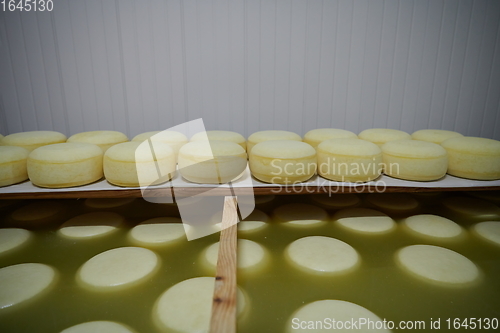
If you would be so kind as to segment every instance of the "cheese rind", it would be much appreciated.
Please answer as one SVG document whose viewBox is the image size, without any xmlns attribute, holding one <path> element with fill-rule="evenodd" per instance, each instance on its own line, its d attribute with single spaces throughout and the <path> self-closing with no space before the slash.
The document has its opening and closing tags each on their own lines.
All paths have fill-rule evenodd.
<svg viewBox="0 0 500 333">
<path fill-rule="evenodd" d="M 253 133 L 248 138 L 247 145 L 247 149 L 248 153 L 251 153 L 253 147 L 257 144 L 261 142 L 270 141 L 276 141 L 276 140 L 280 141 L 285 140 L 298 141 L 302 141 L 302 138 L 297 134 L 293 132 L 280 130 L 264 130 L 266 131 L 261 131 Z"/>
<path fill-rule="evenodd" d="M 347 208 L 339 211 L 333 216 L 334 224 L 344 229 L 364 234 L 383 234 L 395 230 L 396 224 L 393 219 L 386 215 L 375 210 L 364 208 Z"/>
<path fill-rule="evenodd" d="M 321 128 L 319 129 L 315 129 L 308 132 L 304 135 L 303 141 L 309 144 L 315 148 L 322 142 L 329 139 L 344 138 L 357 138 L 357 135 L 353 132 L 341 129 L 331 128 Z"/>
<path fill-rule="evenodd" d="M 58 234 L 66 238 L 75 239 L 86 239 L 99 237 L 107 235 L 117 231 L 120 226 L 124 223 L 124 219 L 121 215 L 111 212 L 93 212 L 76 216 L 63 223 L 58 231 Z"/>
<path fill-rule="evenodd" d="M 161 246 L 174 243 L 182 239 L 185 239 L 185 231 L 181 219 L 174 217 L 159 217 L 144 221 L 130 230 L 129 234 L 129 238 L 132 242 L 142 246 Z"/>
<path fill-rule="evenodd" d="M 372 142 L 376 144 L 380 147 L 387 142 L 391 141 L 400 140 L 411 140 L 411 135 L 403 131 L 399 130 L 383 128 L 374 128 L 365 130 L 358 134 L 358 138 L 364 140 Z"/>
<path fill-rule="evenodd" d="M 273 212 L 273 216 L 276 221 L 283 223 L 283 225 L 290 227 L 299 227 L 297 228 L 313 226 L 313 227 L 324 225 L 328 219 L 328 213 L 322 208 L 313 205 L 301 203 L 290 203 L 277 207 Z"/>
<path fill-rule="evenodd" d="M 247 146 L 246 143 L 246 139 L 240 134 L 236 132 L 229 131 L 213 130 L 214 131 L 199 132 L 192 136 L 191 140 L 192 142 L 199 141 L 227 141 L 236 143 L 246 150 Z"/>
<path fill-rule="evenodd" d="M 108 321 L 94 321 L 90 322 L 87 322 L 75 325 L 63 330 L 59 333 L 135 333 L 135 331 L 128 327 L 120 323 Z"/>
<path fill-rule="evenodd" d="M 27 132 L 21 132 L 8 135 L 4 137 L 1 141 L 2 145 L 12 146 L 16 146 L 21 147 L 26 149 L 30 152 L 42 146 L 66 142 L 67 139 L 65 135 L 61 133 L 53 131 L 29 131 Z"/>
<path fill-rule="evenodd" d="M 17 228 L 2 228 L 0 231 L 0 255 L 12 250 L 20 247 L 27 243 L 32 237 L 32 233 L 28 230 Z"/>
<path fill-rule="evenodd" d="M 119 143 L 126 142 L 128 141 L 128 137 L 124 134 L 120 132 L 116 131 L 102 130 L 104 131 L 93 131 L 83 132 L 75 134 L 68 138 L 68 142 L 72 142 L 87 143 L 94 144 L 100 147 L 104 153 L 111 147 Z"/>
<path fill-rule="evenodd" d="M 265 267 L 269 260 L 269 255 L 263 246 L 253 241 L 245 239 L 239 239 L 237 243 L 237 269 L 244 273 L 254 273 L 262 271 Z M 203 252 L 203 258 L 205 262 L 211 270 L 215 270 L 217 263 L 220 243 L 218 242 L 206 248 Z"/>
<path fill-rule="evenodd" d="M 26 149 L 21 147 L 13 146 L 0 146 L 0 187 L 15 184 L 24 181 L 28 179 L 27 168 L 27 159 L 30 152 Z"/>
<path fill-rule="evenodd" d="M 436 239 L 453 239 L 463 234 L 464 232 L 458 224 L 446 218 L 440 216 L 427 214 L 423 214 L 419 215 L 414 215 L 403 220 L 402 225 L 409 231 L 414 234 L 419 236 L 430 237 Z"/>
<path fill-rule="evenodd" d="M 161 142 L 166 144 L 170 146 L 174 151 L 176 155 L 177 155 L 181 147 L 188 142 L 187 137 L 182 133 L 175 131 L 165 130 L 163 131 L 154 131 L 142 133 L 134 137 L 131 141 L 138 142 L 142 142 L 148 140 Z"/>
<path fill-rule="evenodd" d="M 440 144 L 446 140 L 450 138 L 458 137 L 462 137 L 463 135 L 457 132 L 447 130 L 429 129 L 425 129 L 423 130 L 419 130 L 414 132 L 411 136 L 413 140 L 417 140 L 430 142 Z"/>
<path fill-rule="evenodd" d="M 500 245 L 500 221 L 486 221 L 479 223 L 475 224 L 472 228 L 472 230 L 475 234 L 481 238 L 490 242 L 496 245 Z"/>
</svg>

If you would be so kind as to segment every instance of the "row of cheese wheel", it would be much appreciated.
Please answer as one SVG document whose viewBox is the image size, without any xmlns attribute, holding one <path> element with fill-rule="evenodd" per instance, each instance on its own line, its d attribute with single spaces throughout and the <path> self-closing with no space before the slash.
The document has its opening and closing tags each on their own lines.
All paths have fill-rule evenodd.
<svg viewBox="0 0 500 333">
<path fill-rule="evenodd" d="M 224 183 L 237 179 L 246 169 L 248 152 L 250 170 L 255 178 L 268 183 L 289 184 L 308 180 L 316 173 L 328 180 L 354 182 L 366 182 L 377 178 L 382 172 L 396 178 L 419 181 L 430 181 L 439 179 L 447 172 L 452 175 L 465 178 L 487 180 L 500 179 L 500 142 L 486 138 L 465 137 L 455 132 L 440 130 L 420 130 L 410 135 L 402 131 L 387 129 L 372 129 L 363 131 L 357 136 L 351 132 L 339 129 L 318 129 L 307 132 L 303 139 L 296 133 L 285 131 L 262 131 L 252 134 L 247 141 L 238 133 L 226 131 L 209 131 L 195 134 L 189 143 L 185 134 L 173 131 L 149 132 L 138 135 L 130 143 L 123 133 L 112 131 L 99 131 L 79 133 L 67 139 L 62 133 L 47 131 L 37 131 L 12 134 L 2 139 L 0 149 L 0 187 L 17 183 L 29 178 L 35 185 L 52 188 L 78 186 L 91 183 L 105 176 L 108 181 L 114 185 L 131 187 L 152 185 L 168 181 L 175 175 L 177 161 L 181 175 L 189 181 L 197 183 Z"/>
</svg>

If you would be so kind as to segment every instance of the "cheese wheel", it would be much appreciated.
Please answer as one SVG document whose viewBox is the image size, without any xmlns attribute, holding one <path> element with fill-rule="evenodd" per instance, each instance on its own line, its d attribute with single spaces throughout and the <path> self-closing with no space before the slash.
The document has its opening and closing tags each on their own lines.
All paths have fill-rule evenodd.
<svg viewBox="0 0 500 333">
<path fill-rule="evenodd" d="M 309 303 L 301 307 L 293 313 L 287 323 L 286 332 L 290 333 L 313 332 L 330 332 L 334 331 L 349 332 L 369 332 L 388 333 L 392 331 L 387 329 L 384 321 L 372 312 L 365 308 L 357 304 L 341 300 L 333 300 L 327 299 Z"/>
<path fill-rule="evenodd" d="M 239 239 L 237 243 L 237 267 L 240 272 L 244 274 L 261 272 L 266 267 L 270 260 L 268 252 L 263 246 L 253 241 L 245 239 Z M 219 242 L 211 245 L 202 252 L 202 260 L 212 273 L 214 272 L 217 264 L 219 248 Z"/>
<path fill-rule="evenodd" d="M 369 141 L 376 144 L 380 147 L 387 142 L 391 141 L 400 140 L 411 140 L 411 135 L 403 131 L 399 130 L 383 128 L 375 128 L 373 129 L 369 129 L 365 130 L 358 134 L 358 138 L 367 141 Z"/>
<path fill-rule="evenodd" d="M 333 210 L 354 207 L 360 204 L 362 202 L 356 194 L 346 193 L 342 193 L 340 194 L 319 194 L 310 196 L 311 200 L 316 204 L 326 209 L 331 209 Z"/>
<path fill-rule="evenodd" d="M 378 209 L 388 214 L 408 214 L 415 211 L 420 207 L 418 201 L 408 194 L 402 193 L 370 193 L 366 198 L 367 202 Z"/>
<path fill-rule="evenodd" d="M 63 330 L 59 333 L 134 333 L 135 331 L 128 327 L 120 323 L 108 321 L 94 321 L 90 322 L 87 322 L 76 325 Z"/>
<path fill-rule="evenodd" d="M 345 138 L 357 138 L 357 135 L 353 132 L 341 129 L 331 128 L 322 128 L 318 129 L 315 129 L 308 132 L 304 135 L 303 141 L 309 144 L 315 148 L 322 142 L 326 140 L 332 139 Z"/>
<path fill-rule="evenodd" d="M 240 134 L 236 132 L 228 131 L 212 130 L 214 131 L 199 132 L 192 136 L 191 140 L 192 142 L 199 141 L 226 141 L 233 142 L 240 145 L 244 149 L 246 150 L 246 139 Z"/>
<path fill-rule="evenodd" d="M 414 215 L 403 220 L 402 225 L 406 230 L 412 234 L 422 237 L 442 240 L 455 239 L 464 234 L 463 228 L 456 223 L 446 218 L 440 216 L 427 214 L 423 214 L 421 215 Z"/>
<path fill-rule="evenodd" d="M 344 229 L 364 234 L 383 234 L 395 230 L 396 224 L 392 218 L 378 211 L 365 208 L 347 208 L 339 211 L 333 216 L 334 224 Z"/>
<path fill-rule="evenodd" d="M 331 275 L 349 273 L 356 269 L 360 264 L 360 257 L 356 250 L 348 244 L 340 240 L 333 238 L 321 236 L 310 236 L 296 240 L 287 246 L 285 253 L 285 258 L 295 267 L 305 272 L 314 274 L 325 275 Z"/>
<path fill-rule="evenodd" d="M 84 143 L 59 143 L 38 148 L 31 152 L 27 160 L 27 167 L 28 175 L 32 183 L 40 187 L 53 188 L 61 188 L 85 185 L 96 181 L 102 178 L 103 174 L 103 154 L 101 149 L 95 145 Z"/>
<path fill-rule="evenodd" d="M 58 234 L 63 237 L 73 239 L 86 239 L 99 237 L 113 233 L 117 231 L 119 227 L 121 227 L 124 222 L 124 218 L 120 215 L 112 212 L 93 212 L 76 216 L 63 223 L 58 231 Z"/>
<path fill-rule="evenodd" d="M 170 146 L 174 151 L 176 155 L 177 155 L 181 147 L 188 142 L 187 137 L 182 133 L 175 131 L 166 130 L 162 131 L 157 131 L 147 132 L 137 135 L 131 140 L 137 142 L 142 142 L 148 140 L 160 142 L 164 143 Z"/>
<path fill-rule="evenodd" d="M 427 245 L 410 245 L 399 250 L 396 254 L 396 262 L 403 270 L 411 275 L 430 283 L 446 286 L 465 286 L 473 282 L 477 281 L 480 275 L 479 270 L 475 264 L 463 255 L 448 249 L 442 247 Z"/>
<path fill-rule="evenodd" d="M 441 144 L 446 150 L 448 154 L 448 174 L 455 176 L 469 179 L 488 180 L 500 179 L 500 141 L 490 139 L 474 137 L 457 137 L 446 140 Z"/>
<path fill-rule="evenodd" d="M 490 202 L 481 199 L 473 198 L 462 196 L 454 196 L 445 198 L 441 201 L 442 205 L 448 210 L 454 214 L 460 216 L 465 216 L 477 218 L 490 219 L 493 217 L 500 217 L 500 207 Z"/>
<path fill-rule="evenodd" d="M 29 204 L 19 208 L 13 212 L 10 217 L 16 226 L 32 228 L 45 225 L 45 224 L 56 220 L 61 213 L 64 209 L 64 207 L 61 203 L 57 201 L 42 200 L 38 200 Z"/>
<path fill-rule="evenodd" d="M 39 147 L 59 143 L 64 143 L 67 139 L 65 135 L 61 133 L 53 131 L 30 131 L 26 132 L 21 132 L 12 134 L 5 136 L 2 140 L 2 145 L 12 146 L 16 146 L 21 147 L 26 149 L 30 152 Z"/>
<path fill-rule="evenodd" d="M 197 141 L 188 143 L 181 148 L 179 152 L 179 171 L 186 180 L 196 183 L 221 184 L 236 180 L 242 175 L 247 165 L 247 155 L 244 149 L 239 145 L 233 142 L 223 141 Z"/>
<path fill-rule="evenodd" d="M 475 224 L 472 228 L 472 231 L 478 236 L 483 239 L 496 245 L 500 245 L 500 221 L 487 221 Z"/>
<path fill-rule="evenodd" d="M 29 240 L 33 237 L 31 232 L 27 230 L 23 229 L 15 228 L 4 228 L 0 230 L 0 255 L 12 250 L 20 247 L 28 243 Z"/>
<path fill-rule="evenodd" d="M 163 331 L 184 333 L 199 332 L 208 332 L 209 330 L 215 282 L 215 278 L 211 277 L 197 277 L 180 282 L 171 287 L 162 294 L 155 303 L 153 310 L 153 319 L 157 326 Z M 237 312 L 239 316 L 244 315 L 248 310 L 249 306 L 247 296 L 239 287 L 237 290 Z"/>
<path fill-rule="evenodd" d="M 105 209 L 114 208 L 126 205 L 134 201 L 136 199 L 134 198 L 88 198 L 90 199 L 86 199 L 84 203 L 86 207 L 101 209 Z"/>
<path fill-rule="evenodd" d="M 56 281 L 57 274 L 55 270 L 50 266 L 38 263 L 24 263 L 5 267 L 0 269 L 0 310 L 6 308 L 28 301 L 46 292 L 53 287 Z"/>
<path fill-rule="evenodd" d="M 328 219 L 328 213 L 322 208 L 313 205 L 301 203 L 291 203 L 280 206 L 273 211 L 273 215 L 276 221 L 283 223 L 283 225 L 290 227 L 305 228 L 312 226 L 316 227 L 324 225 Z"/>
<path fill-rule="evenodd" d="M 447 130 L 429 129 L 425 129 L 423 130 L 419 130 L 414 132 L 411 136 L 413 140 L 417 140 L 431 142 L 436 144 L 440 144 L 446 140 L 451 138 L 458 137 L 462 137 L 463 135 L 457 132 Z"/>
<path fill-rule="evenodd" d="M 28 179 L 27 168 L 27 159 L 30 152 L 26 149 L 21 147 L 11 146 L 0 146 L 0 187 L 15 184 L 24 181 Z"/>
<path fill-rule="evenodd" d="M 280 141 L 267 141 L 256 144 L 249 153 L 249 165 L 253 176 L 263 182 L 279 184 L 291 184 L 305 181 L 312 177 L 316 172 L 316 150 L 308 144 L 299 141 L 284 140 Z"/>
<path fill-rule="evenodd" d="M 250 234 L 259 231 L 264 230 L 268 226 L 269 216 L 263 212 L 255 208 L 250 215 L 246 217 L 243 221 L 239 222 L 237 226 L 239 234 L 244 235 Z"/>
<path fill-rule="evenodd" d="M 104 153 L 111 147 L 119 143 L 126 142 L 128 141 L 128 137 L 124 134 L 117 131 L 113 131 L 106 130 L 102 131 L 93 131 L 83 132 L 75 134 L 68 138 L 68 142 L 88 143 L 96 145 L 100 147 Z"/>
<path fill-rule="evenodd" d="M 331 139 L 324 141 L 318 145 L 317 149 L 318 155 L 318 174 L 323 177 L 331 180 L 345 182 L 365 182 L 375 179 L 380 176 L 382 169 L 382 154 L 380 148 L 373 143 L 358 139 Z"/>
<path fill-rule="evenodd" d="M 247 146 L 247 153 L 251 153 L 252 148 L 258 143 L 268 141 L 285 140 L 298 141 L 302 141 L 302 138 L 297 134 L 293 132 L 280 130 L 264 130 L 266 131 L 261 131 L 253 133 L 248 137 Z"/>
<path fill-rule="evenodd" d="M 432 181 L 442 178 L 446 173 L 448 165 L 447 151 L 441 146 L 431 142 L 412 140 L 399 140 L 385 143 L 382 147 L 382 151 L 384 167 L 384 173 L 389 176 L 400 179 L 416 181 Z"/>
<path fill-rule="evenodd" d="M 500 205 L 500 191 L 493 191 L 490 190 L 486 191 L 471 191 L 465 192 L 468 194 L 475 197 L 489 201 L 498 205 Z"/>
<path fill-rule="evenodd" d="M 108 149 L 104 155 L 103 164 L 105 179 L 112 184 L 120 186 L 131 187 L 145 186 L 160 184 L 170 180 L 174 177 L 176 170 L 176 162 L 174 150 L 168 145 L 160 142 L 152 141 L 153 151 L 147 142 L 126 142 L 117 144 Z"/>
<path fill-rule="evenodd" d="M 122 247 L 109 250 L 96 255 L 83 264 L 78 271 L 77 276 L 77 282 L 83 286 L 98 291 L 110 291 L 119 290 L 142 283 L 148 280 L 158 271 L 160 264 L 160 257 L 150 250 L 138 247 Z"/>
<path fill-rule="evenodd" d="M 184 228 L 180 218 L 172 217 L 160 217 L 147 220 L 132 228 L 129 233 L 129 239 L 134 243 L 141 246 L 161 246 L 178 242 L 178 241 L 186 238 Z"/>
</svg>

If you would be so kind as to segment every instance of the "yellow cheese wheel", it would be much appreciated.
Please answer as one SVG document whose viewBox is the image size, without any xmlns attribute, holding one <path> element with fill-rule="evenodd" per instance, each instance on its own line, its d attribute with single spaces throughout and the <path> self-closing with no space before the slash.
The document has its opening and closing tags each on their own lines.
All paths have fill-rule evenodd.
<svg viewBox="0 0 500 333">
<path fill-rule="evenodd" d="M 148 140 L 161 142 L 169 145 L 174 151 L 177 156 L 179 150 L 182 146 L 188 142 L 187 137 L 182 133 L 175 131 L 165 130 L 163 131 L 158 131 L 146 132 L 138 135 L 133 138 L 132 141 L 141 142 Z"/>
<path fill-rule="evenodd" d="M 268 130 L 264 131 L 260 131 L 254 133 L 248 137 L 247 147 L 247 151 L 250 153 L 253 147 L 258 143 L 266 141 L 285 140 L 302 141 L 302 138 L 297 134 L 293 132 L 280 130 Z"/>
<path fill-rule="evenodd" d="M 22 147 L 26 149 L 30 152 L 39 147 L 47 145 L 66 142 L 67 139 L 65 135 L 61 133 L 53 131 L 29 131 L 27 132 L 21 132 L 12 134 L 5 136 L 2 140 L 2 145 L 15 146 Z"/>
<path fill-rule="evenodd" d="M 227 141 L 236 143 L 246 150 L 246 139 L 240 134 L 236 132 L 229 131 L 213 130 L 214 131 L 199 132 L 192 136 L 191 140 L 192 142 L 197 141 Z"/>
<path fill-rule="evenodd" d="M 417 140 L 430 142 L 440 144 L 446 140 L 450 138 L 457 137 L 462 137 L 463 135 L 457 132 L 447 130 L 429 129 L 425 129 L 423 130 L 419 130 L 414 132 L 411 136 L 413 140 Z"/>
<path fill-rule="evenodd" d="M 365 130 L 358 134 L 358 138 L 364 140 L 372 142 L 380 146 L 380 147 L 387 142 L 391 141 L 400 140 L 411 140 L 411 135 L 403 131 L 399 130 L 383 128 L 375 128 L 373 129 L 369 129 Z"/>
<path fill-rule="evenodd" d="M 322 142 L 329 139 L 346 138 L 357 138 L 357 135 L 353 132 L 341 129 L 331 128 L 321 128 L 319 129 L 315 129 L 307 132 L 304 136 L 303 141 L 309 144 L 315 148 Z"/>
<path fill-rule="evenodd" d="M 28 179 L 27 166 L 27 159 L 30 152 L 26 149 L 21 147 L 13 146 L 0 146 L 0 187 L 10 185 L 21 182 Z"/>
<path fill-rule="evenodd" d="M 68 138 L 68 142 L 90 143 L 98 146 L 102 149 L 104 154 L 111 146 L 128 141 L 128 137 L 124 134 L 117 131 L 113 131 L 105 130 L 103 131 L 93 131 L 83 132 L 75 134 Z"/>
</svg>

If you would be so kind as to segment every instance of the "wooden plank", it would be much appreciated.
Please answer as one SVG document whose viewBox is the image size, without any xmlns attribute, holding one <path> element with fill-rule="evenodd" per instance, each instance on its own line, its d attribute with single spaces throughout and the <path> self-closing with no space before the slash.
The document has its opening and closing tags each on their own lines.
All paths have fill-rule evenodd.
<svg viewBox="0 0 500 333">
<path fill-rule="evenodd" d="M 237 258 L 237 226 L 238 218 L 236 197 L 230 196 L 225 196 L 224 207 L 222 221 L 222 229 L 220 239 L 213 300 L 212 307 L 212 313 L 210 325 L 210 333 L 232 333 L 236 332 L 237 300 L 237 286 L 236 282 Z"/>
</svg>

